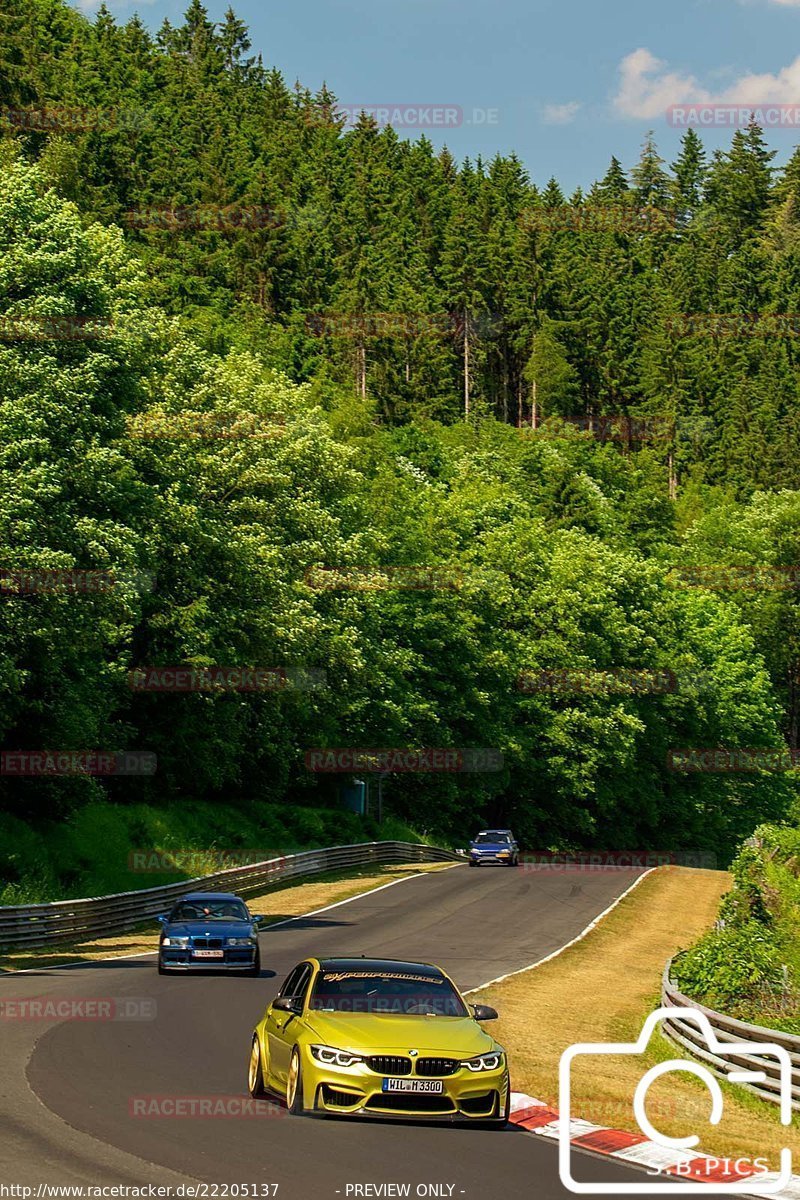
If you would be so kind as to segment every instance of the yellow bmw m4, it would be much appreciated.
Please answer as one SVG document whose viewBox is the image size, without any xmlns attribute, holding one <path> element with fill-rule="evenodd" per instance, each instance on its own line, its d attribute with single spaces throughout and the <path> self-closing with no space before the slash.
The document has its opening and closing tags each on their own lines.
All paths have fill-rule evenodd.
<svg viewBox="0 0 800 1200">
<path fill-rule="evenodd" d="M 360 958 L 308 959 L 293 968 L 253 1033 L 248 1076 L 249 1091 L 255 1098 L 271 1092 L 285 1098 L 289 1112 L 457 1121 L 504 1127 L 508 1120 L 510 1101 L 509 1073 L 505 1052 L 478 1023 L 498 1016 L 489 1006 L 467 1005 L 450 978 L 439 967 L 418 963 Z"/>
</svg>

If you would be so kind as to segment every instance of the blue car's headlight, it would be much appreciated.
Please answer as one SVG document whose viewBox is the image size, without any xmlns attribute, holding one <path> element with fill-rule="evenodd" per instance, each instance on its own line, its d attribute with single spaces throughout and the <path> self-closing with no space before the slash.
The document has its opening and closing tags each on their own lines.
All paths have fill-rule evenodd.
<svg viewBox="0 0 800 1200">
<path fill-rule="evenodd" d="M 504 1065 L 505 1057 L 503 1052 L 493 1052 L 462 1061 L 460 1065 L 468 1068 L 471 1072 L 489 1071 L 496 1070 Z"/>
<path fill-rule="evenodd" d="M 164 936 L 162 945 L 166 947 L 177 948 L 188 948 L 190 943 L 189 937 Z"/>
<path fill-rule="evenodd" d="M 311 1045 L 310 1050 L 313 1057 L 322 1064 L 343 1067 L 348 1067 L 364 1061 L 362 1056 L 343 1051 L 336 1048 L 323 1045 Z"/>
<path fill-rule="evenodd" d="M 255 938 L 230 937 L 226 939 L 226 945 L 230 947 L 252 947 L 255 943 Z"/>
</svg>

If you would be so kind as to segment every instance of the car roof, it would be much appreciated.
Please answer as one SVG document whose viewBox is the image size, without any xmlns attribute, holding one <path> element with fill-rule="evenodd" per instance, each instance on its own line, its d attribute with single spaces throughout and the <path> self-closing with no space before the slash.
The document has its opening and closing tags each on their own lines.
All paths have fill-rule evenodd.
<svg viewBox="0 0 800 1200">
<path fill-rule="evenodd" d="M 212 893 L 202 892 L 195 892 L 185 894 L 177 899 L 176 903 L 184 901 L 214 900 L 217 901 L 238 901 L 245 903 L 238 895 L 231 893 L 224 893 L 216 892 Z"/>
<path fill-rule="evenodd" d="M 424 974 L 434 978 L 443 978 L 444 972 L 433 964 L 396 960 L 359 957 L 357 958 L 328 958 L 318 960 L 322 971 L 360 971 L 369 970 L 378 973 L 393 973 Z"/>
<path fill-rule="evenodd" d="M 511 835 L 512 831 L 509 829 L 485 829 L 478 832 L 480 833 L 476 836 L 480 836 L 482 834 L 506 834 Z"/>
</svg>

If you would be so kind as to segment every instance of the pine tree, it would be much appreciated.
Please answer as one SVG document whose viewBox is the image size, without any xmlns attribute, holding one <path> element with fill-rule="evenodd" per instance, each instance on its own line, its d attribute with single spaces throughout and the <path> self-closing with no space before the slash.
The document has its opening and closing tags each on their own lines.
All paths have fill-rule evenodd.
<svg viewBox="0 0 800 1200">
<path fill-rule="evenodd" d="M 601 181 L 592 187 L 592 198 L 607 203 L 619 203 L 627 198 L 630 190 L 626 175 L 619 160 L 614 156 L 612 156 L 609 168 Z"/>
<path fill-rule="evenodd" d="M 701 204 L 705 177 L 707 171 L 705 150 L 702 142 L 694 129 L 688 128 L 681 141 L 681 153 L 672 166 L 673 175 L 672 194 L 676 208 L 686 216 L 692 216 Z"/>
<path fill-rule="evenodd" d="M 636 202 L 640 205 L 660 209 L 665 207 L 668 201 L 670 192 L 670 178 L 663 169 L 664 161 L 657 152 L 653 132 L 649 131 L 646 137 L 638 164 L 633 169 L 631 174 Z"/>
</svg>

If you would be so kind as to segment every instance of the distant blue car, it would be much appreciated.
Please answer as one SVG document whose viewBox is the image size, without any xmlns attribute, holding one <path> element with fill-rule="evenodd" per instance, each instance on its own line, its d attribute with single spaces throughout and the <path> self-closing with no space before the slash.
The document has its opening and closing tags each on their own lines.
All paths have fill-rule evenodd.
<svg viewBox="0 0 800 1200">
<path fill-rule="evenodd" d="M 469 863 L 472 868 L 487 863 L 492 863 L 512 867 L 517 866 L 519 861 L 519 847 L 511 831 L 506 829 L 500 830 L 495 829 L 481 831 L 470 844 L 469 853 Z"/>
<path fill-rule="evenodd" d="M 234 894 L 214 893 L 190 893 L 180 899 L 168 914 L 157 917 L 162 926 L 158 955 L 158 974 L 166 974 L 172 971 L 185 971 L 210 968 L 239 971 L 257 977 L 261 967 L 258 935 L 261 918 L 250 914 L 244 901 Z"/>
</svg>

